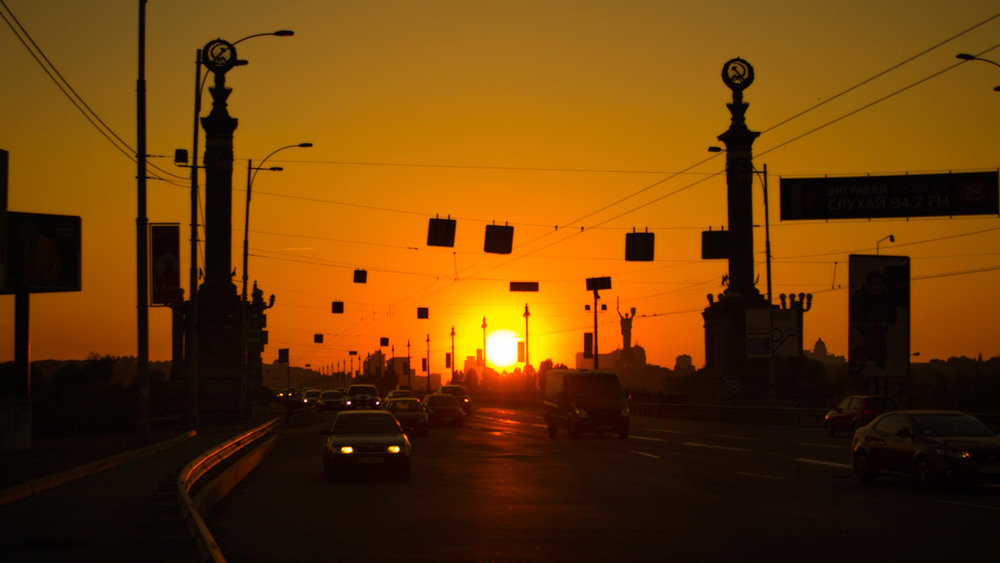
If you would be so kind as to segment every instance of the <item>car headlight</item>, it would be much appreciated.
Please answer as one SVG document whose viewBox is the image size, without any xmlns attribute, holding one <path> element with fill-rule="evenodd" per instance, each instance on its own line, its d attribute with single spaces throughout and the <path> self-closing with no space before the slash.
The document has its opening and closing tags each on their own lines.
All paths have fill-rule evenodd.
<svg viewBox="0 0 1000 563">
<path fill-rule="evenodd" d="M 935 451 L 940 455 L 942 455 L 952 459 L 971 459 L 971 454 L 967 451 L 955 450 L 951 450 L 939 448 Z"/>
<path fill-rule="evenodd" d="M 402 448 L 398 445 L 389 445 L 387 449 L 388 453 L 392 454 L 396 454 L 400 453 L 401 449 Z"/>
<path fill-rule="evenodd" d="M 587 418 L 588 416 L 586 412 L 586 411 L 577 407 L 574 407 L 573 412 L 574 416 L 578 417 L 579 418 Z"/>
<path fill-rule="evenodd" d="M 351 446 L 341 446 L 339 450 L 340 454 L 353 454 L 354 452 L 353 447 Z"/>
</svg>

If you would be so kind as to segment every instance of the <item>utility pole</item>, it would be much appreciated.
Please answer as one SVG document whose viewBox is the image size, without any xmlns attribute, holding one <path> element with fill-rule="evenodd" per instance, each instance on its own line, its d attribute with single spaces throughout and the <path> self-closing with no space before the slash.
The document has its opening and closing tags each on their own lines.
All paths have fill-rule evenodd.
<svg viewBox="0 0 1000 563">
<path fill-rule="evenodd" d="M 137 143 L 136 148 L 138 208 L 136 224 L 137 242 L 137 316 L 138 356 L 137 360 L 138 414 L 138 440 L 140 444 L 148 444 L 151 439 L 151 420 L 148 365 L 149 357 L 148 262 L 148 230 L 146 182 L 147 153 L 146 146 L 146 98 L 145 75 L 145 26 L 146 0 L 139 0 L 139 35 L 138 58 L 137 99 Z"/>
</svg>

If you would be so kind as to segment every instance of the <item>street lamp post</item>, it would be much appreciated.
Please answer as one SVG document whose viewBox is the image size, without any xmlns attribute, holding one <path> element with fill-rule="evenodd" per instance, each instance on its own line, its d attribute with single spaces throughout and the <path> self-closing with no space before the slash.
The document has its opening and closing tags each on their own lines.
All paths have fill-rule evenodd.
<svg viewBox="0 0 1000 563">
<path fill-rule="evenodd" d="M 244 229 L 243 248 L 242 298 L 243 302 L 247 302 L 248 266 L 248 232 L 250 205 L 252 189 L 252 185 L 258 171 L 263 170 L 281 171 L 281 167 L 263 168 L 263 166 L 269 158 L 278 152 L 286 149 L 299 147 L 304 148 L 313 147 L 312 143 L 298 143 L 300 144 L 287 145 L 274 150 L 261 161 L 255 169 L 252 165 L 252 160 L 248 158 L 247 182 Z"/>
<path fill-rule="evenodd" d="M 876 249 L 876 256 L 880 255 L 879 254 L 879 246 L 883 241 L 887 240 L 890 242 L 895 242 L 894 236 L 891 234 L 886 237 L 884 237 L 878 241 L 877 240 Z"/>
<path fill-rule="evenodd" d="M 979 61 L 988 63 L 998 67 L 1000 67 L 1000 63 L 989 59 L 983 58 L 970 54 L 964 53 L 956 54 L 956 58 L 965 61 Z M 995 86 L 994 91 L 1000 92 L 1000 86 Z"/>
<path fill-rule="evenodd" d="M 190 260 L 188 326 L 187 337 L 188 348 L 189 388 L 188 393 L 189 401 L 190 425 L 197 429 L 199 414 L 199 365 L 200 361 L 198 328 L 199 324 L 198 284 L 199 280 L 198 255 L 198 229 L 199 193 L 198 170 L 199 125 L 201 120 L 202 100 L 202 92 L 211 69 L 206 68 L 203 74 L 202 67 L 204 65 L 203 50 L 199 48 L 196 52 L 196 66 L 194 108 L 191 172 L 190 215 Z M 273 32 L 253 34 L 245 37 L 231 44 L 235 45 L 251 38 L 263 36 L 272 36 L 285 37 L 295 35 L 291 30 L 279 30 Z M 235 61 L 233 65 L 246 64 L 246 61 Z M 206 48 L 215 42 L 206 43 Z"/>
</svg>

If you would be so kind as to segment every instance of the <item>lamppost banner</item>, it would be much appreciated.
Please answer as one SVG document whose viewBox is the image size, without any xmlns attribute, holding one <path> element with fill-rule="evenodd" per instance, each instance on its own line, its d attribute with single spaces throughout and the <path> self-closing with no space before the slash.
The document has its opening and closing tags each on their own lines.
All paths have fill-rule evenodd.
<svg viewBox="0 0 1000 563">
<path fill-rule="evenodd" d="M 150 226 L 150 306 L 162 306 L 179 305 L 183 300 L 183 294 L 180 285 L 180 224 L 155 224 Z"/>
</svg>

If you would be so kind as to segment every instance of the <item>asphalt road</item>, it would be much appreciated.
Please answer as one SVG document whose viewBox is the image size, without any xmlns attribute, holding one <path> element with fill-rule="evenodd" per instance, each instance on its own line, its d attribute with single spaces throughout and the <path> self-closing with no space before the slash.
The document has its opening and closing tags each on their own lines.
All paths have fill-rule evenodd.
<svg viewBox="0 0 1000 563">
<path fill-rule="evenodd" d="M 329 483 L 322 477 L 319 425 L 282 430 L 285 438 L 273 454 L 217 506 L 207 523 L 229 562 L 342 560 L 477 561 L 924 561 L 993 559 L 999 544 L 993 531 L 1000 522 L 1000 487 L 952 488 L 926 493 L 905 482 L 885 481 L 869 486 L 858 485 L 849 466 L 849 435 L 827 436 L 819 429 L 633 417 L 632 435 L 625 441 L 614 435 L 548 438 L 538 410 L 479 408 L 462 429 L 435 429 L 427 436 L 414 437 L 413 478 L 405 483 L 389 479 L 356 479 Z"/>
</svg>

